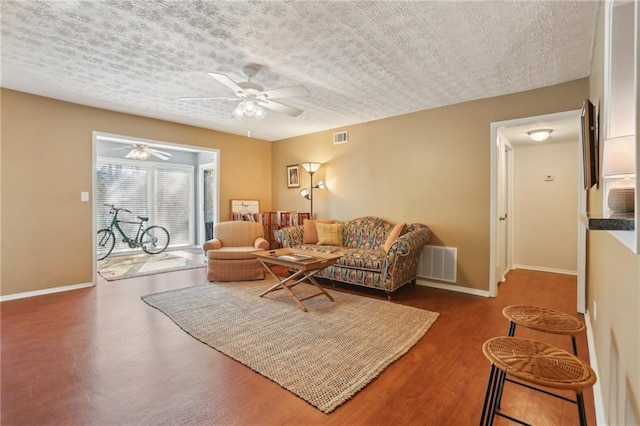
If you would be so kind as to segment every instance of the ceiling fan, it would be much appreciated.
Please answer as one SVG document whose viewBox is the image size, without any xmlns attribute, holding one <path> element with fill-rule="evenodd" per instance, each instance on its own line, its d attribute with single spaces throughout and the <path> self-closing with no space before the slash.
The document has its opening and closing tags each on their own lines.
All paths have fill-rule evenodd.
<svg viewBox="0 0 640 426">
<path fill-rule="evenodd" d="M 246 116 L 262 119 L 266 114 L 264 108 L 273 111 L 286 114 L 295 118 L 304 111 L 272 100 L 293 97 L 306 96 L 310 94 L 307 89 L 301 85 L 269 90 L 265 91 L 263 86 L 252 81 L 252 79 L 259 71 L 262 66 L 255 64 L 251 64 L 243 67 L 242 72 L 247 79 L 247 81 L 237 83 L 224 74 L 216 72 L 207 73 L 219 82 L 233 90 L 236 97 L 197 97 L 179 98 L 182 100 L 223 100 L 236 101 L 240 100 L 240 102 L 234 110 L 233 115 L 239 118 Z"/>
<path fill-rule="evenodd" d="M 147 160 L 151 156 L 157 157 L 162 160 L 167 160 L 173 155 L 167 152 L 161 151 L 151 148 L 147 145 L 139 144 L 135 144 L 132 150 L 124 157 L 127 158 L 139 160 Z"/>
</svg>

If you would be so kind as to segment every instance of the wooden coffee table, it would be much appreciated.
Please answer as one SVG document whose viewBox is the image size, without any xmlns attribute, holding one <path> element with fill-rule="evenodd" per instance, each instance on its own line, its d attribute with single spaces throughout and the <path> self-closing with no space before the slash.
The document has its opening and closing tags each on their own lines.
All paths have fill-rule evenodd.
<svg viewBox="0 0 640 426">
<path fill-rule="evenodd" d="M 260 261 L 265 268 L 278 282 L 274 285 L 259 295 L 261 297 L 271 292 L 279 290 L 285 290 L 306 313 L 308 308 L 301 301 L 318 296 L 325 295 L 329 300 L 335 301 L 314 278 L 313 276 L 327 267 L 332 265 L 340 259 L 342 255 L 319 253 L 298 249 L 284 248 L 274 250 L 262 251 L 254 253 L 258 261 Z M 291 289 L 301 282 L 307 282 L 315 286 L 319 292 L 309 296 L 298 298 Z M 288 277 L 279 277 L 273 270 L 273 266 L 281 266 L 296 271 Z"/>
</svg>

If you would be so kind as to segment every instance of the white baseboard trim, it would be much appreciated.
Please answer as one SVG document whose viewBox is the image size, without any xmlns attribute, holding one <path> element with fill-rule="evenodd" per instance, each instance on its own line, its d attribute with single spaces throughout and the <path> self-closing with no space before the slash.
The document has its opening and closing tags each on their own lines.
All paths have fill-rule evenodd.
<svg viewBox="0 0 640 426">
<path fill-rule="evenodd" d="M 538 271 L 554 273 L 577 276 L 577 271 L 573 270 L 558 269 L 554 268 L 540 267 L 539 266 L 523 265 L 517 264 L 512 267 L 514 269 L 521 269 Z"/>
<path fill-rule="evenodd" d="M 416 280 L 416 284 L 418 285 L 435 288 L 446 290 L 459 292 L 473 295 L 485 297 L 489 297 L 489 292 L 485 290 L 482 290 L 465 287 L 437 282 L 426 280 L 418 277 Z"/>
<path fill-rule="evenodd" d="M 95 285 L 94 283 L 83 283 L 77 284 L 50 288 L 39 290 L 0 296 L 0 302 L 25 298 L 55 293 L 69 291 L 78 289 L 83 288 L 91 287 Z"/>
<path fill-rule="evenodd" d="M 584 315 L 587 334 L 588 349 L 589 353 L 590 364 L 596 375 L 597 380 L 593 387 L 594 401 L 596 420 L 596 425 L 607 425 L 603 399 L 598 365 L 595 346 L 593 331 L 590 318 L 589 311 L 587 310 Z"/>
</svg>

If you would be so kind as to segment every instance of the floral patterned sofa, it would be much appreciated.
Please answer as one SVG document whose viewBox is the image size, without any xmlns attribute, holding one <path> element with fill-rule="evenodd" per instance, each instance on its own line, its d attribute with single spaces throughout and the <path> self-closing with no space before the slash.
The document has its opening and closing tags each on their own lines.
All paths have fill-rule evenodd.
<svg viewBox="0 0 640 426">
<path fill-rule="evenodd" d="M 415 283 L 419 258 L 422 248 L 430 240 L 431 232 L 427 225 L 416 223 L 395 225 L 381 218 L 366 216 L 343 222 L 335 222 L 342 224 L 342 245 L 318 245 L 306 240 L 304 233 L 307 226 L 315 226 L 314 221 L 305 221 L 304 225 L 287 227 L 274 231 L 275 240 L 285 247 L 293 247 L 307 250 L 342 254 L 343 256 L 337 263 L 321 271 L 317 276 L 336 281 L 384 290 L 390 299 L 392 293 L 407 283 Z"/>
</svg>

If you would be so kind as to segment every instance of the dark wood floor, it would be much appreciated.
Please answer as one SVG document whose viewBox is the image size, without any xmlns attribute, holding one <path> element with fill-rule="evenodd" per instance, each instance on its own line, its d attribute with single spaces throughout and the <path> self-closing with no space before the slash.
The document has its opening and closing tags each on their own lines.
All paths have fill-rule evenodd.
<svg viewBox="0 0 640 426">
<path fill-rule="evenodd" d="M 486 298 L 418 286 L 401 289 L 393 301 L 438 312 L 442 315 L 417 345 L 349 401 L 327 415 L 250 369 L 188 336 L 163 314 L 142 302 L 139 296 L 164 290 L 206 283 L 204 268 L 111 282 L 101 281 L 93 288 L 5 302 L 1 303 L 1 421 L 3 425 L 63 424 L 68 425 L 161 424 L 290 425 L 332 424 L 344 425 L 476 425 L 479 421 L 489 365 L 481 350 L 482 343 L 488 338 L 506 333 L 507 323 L 501 312 L 504 306 L 523 303 L 539 305 L 561 310 L 581 318 L 576 312 L 576 279 L 570 276 L 521 270 L 509 272 L 507 283 L 501 283 L 498 298 Z M 578 425 L 575 405 L 508 384 L 502 406 L 506 411 L 536 425 Z M 545 335 L 519 327 L 516 335 L 544 340 L 571 351 L 570 338 L 561 336 Z M 590 390 L 585 396 L 589 425 L 595 425 L 593 395 Z M 588 352 L 586 336 L 578 338 L 578 353 L 586 360 Z M 383 294 L 361 291 L 364 296 L 386 299 Z M 506 420 L 498 418 L 495 424 L 506 425 Z"/>
</svg>

